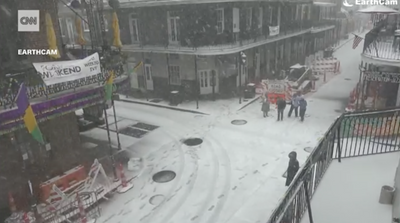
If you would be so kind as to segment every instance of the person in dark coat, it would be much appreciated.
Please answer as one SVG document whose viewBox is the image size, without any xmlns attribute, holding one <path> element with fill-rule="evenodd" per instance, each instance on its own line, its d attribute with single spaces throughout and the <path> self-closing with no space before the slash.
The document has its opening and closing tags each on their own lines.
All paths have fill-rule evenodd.
<svg viewBox="0 0 400 223">
<path fill-rule="evenodd" d="M 262 104 L 261 112 L 262 111 L 263 113 L 263 117 L 265 117 L 263 118 L 268 117 L 268 113 L 270 109 L 270 103 L 268 99 L 269 98 L 265 98 Z"/>
<path fill-rule="evenodd" d="M 299 103 L 300 111 L 300 115 L 301 121 L 304 121 L 304 118 L 307 107 L 307 101 L 302 97 L 300 97 Z"/>
<path fill-rule="evenodd" d="M 285 186 L 289 186 L 297 173 L 299 169 L 299 163 L 297 159 L 297 153 L 293 151 L 291 152 L 290 152 L 288 156 L 290 160 L 289 159 L 289 164 L 287 170 L 287 174 Z"/>
<path fill-rule="evenodd" d="M 300 98 L 298 94 L 294 94 L 292 98 L 291 103 L 290 109 L 288 113 L 288 117 L 291 117 L 292 112 L 294 111 L 295 113 L 295 117 L 298 117 L 298 113 L 299 101 Z"/>
<path fill-rule="evenodd" d="M 276 120 L 280 121 L 283 120 L 283 116 L 284 110 L 286 106 L 286 101 L 281 98 L 278 98 L 277 103 L 278 119 Z"/>
</svg>

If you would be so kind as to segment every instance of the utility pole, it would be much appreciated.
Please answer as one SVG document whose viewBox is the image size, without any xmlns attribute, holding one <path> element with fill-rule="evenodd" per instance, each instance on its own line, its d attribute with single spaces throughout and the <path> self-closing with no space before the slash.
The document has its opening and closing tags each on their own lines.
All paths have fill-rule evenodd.
<svg viewBox="0 0 400 223">
<path fill-rule="evenodd" d="M 247 60 L 247 57 L 245 53 L 241 51 L 238 56 L 238 64 L 239 72 L 238 70 L 239 80 L 239 104 L 241 104 L 242 100 L 242 67 L 243 69 L 245 65 Z"/>
<path fill-rule="evenodd" d="M 199 101 L 200 87 L 198 78 L 198 74 L 197 59 L 197 55 L 194 55 L 194 60 L 195 74 L 196 86 L 195 90 L 196 98 L 196 109 L 199 109 Z"/>
</svg>

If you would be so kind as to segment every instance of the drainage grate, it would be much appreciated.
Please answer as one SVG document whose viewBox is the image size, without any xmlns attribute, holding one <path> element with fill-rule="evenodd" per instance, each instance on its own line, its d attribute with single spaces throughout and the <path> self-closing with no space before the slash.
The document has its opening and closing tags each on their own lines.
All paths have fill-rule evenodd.
<svg viewBox="0 0 400 223">
<path fill-rule="evenodd" d="M 154 174 L 152 178 L 154 182 L 161 183 L 166 183 L 171 181 L 176 178 L 176 173 L 173 171 L 167 170 L 163 170 L 165 171 L 156 172 L 158 173 Z"/>
<path fill-rule="evenodd" d="M 231 124 L 236 125 L 243 125 L 247 124 L 247 121 L 245 120 L 233 120 L 231 123 Z"/>
<path fill-rule="evenodd" d="M 203 140 L 199 138 L 190 138 L 185 140 L 184 139 L 183 143 L 188 146 L 195 146 L 199 145 L 203 143 Z"/>
<path fill-rule="evenodd" d="M 148 131 L 152 131 L 158 128 L 159 126 L 152 125 L 144 123 L 137 123 L 137 124 L 130 126 L 133 127 L 146 130 Z"/>
<path fill-rule="evenodd" d="M 130 127 L 125 127 L 127 128 L 124 128 L 120 130 L 119 129 L 119 133 L 129 136 L 137 138 L 141 138 L 149 132 L 138 129 Z"/>
</svg>

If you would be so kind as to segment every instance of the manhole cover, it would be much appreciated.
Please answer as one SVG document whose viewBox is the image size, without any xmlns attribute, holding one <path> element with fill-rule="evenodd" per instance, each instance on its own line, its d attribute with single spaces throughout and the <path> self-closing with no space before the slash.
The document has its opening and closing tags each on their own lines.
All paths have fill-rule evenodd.
<svg viewBox="0 0 400 223">
<path fill-rule="evenodd" d="M 334 111 L 338 113 L 343 113 L 341 109 L 335 109 Z"/>
<path fill-rule="evenodd" d="M 243 125 L 247 124 L 247 121 L 245 120 L 234 120 L 230 123 L 236 125 Z"/>
<path fill-rule="evenodd" d="M 304 150 L 305 151 L 309 153 L 310 153 L 314 150 L 313 149 L 312 147 L 305 147 Z"/>
<path fill-rule="evenodd" d="M 352 79 L 348 78 L 343 79 L 349 81 Z"/>
<path fill-rule="evenodd" d="M 203 140 L 199 138 L 190 138 L 185 140 L 184 139 L 183 143 L 188 146 L 195 146 L 199 145 L 203 143 Z"/>
<path fill-rule="evenodd" d="M 149 203 L 156 206 L 160 205 L 165 199 L 165 196 L 160 194 L 152 196 L 149 200 Z"/>
<path fill-rule="evenodd" d="M 197 118 L 203 118 L 205 116 L 201 115 L 197 115 L 193 117 Z"/>
<path fill-rule="evenodd" d="M 154 174 L 152 178 L 154 182 L 161 183 L 166 183 L 171 181 L 176 177 L 176 173 L 172 171 L 168 170 L 163 170 L 165 171 L 156 172 L 158 173 Z"/>
</svg>

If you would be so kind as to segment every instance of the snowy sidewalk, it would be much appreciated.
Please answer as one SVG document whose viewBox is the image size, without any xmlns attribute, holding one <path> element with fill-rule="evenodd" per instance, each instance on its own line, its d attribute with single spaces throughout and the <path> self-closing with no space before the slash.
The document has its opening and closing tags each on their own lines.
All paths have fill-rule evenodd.
<svg viewBox="0 0 400 223">
<path fill-rule="evenodd" d="M 158 102 L 152 102 L 152 100 L 148 101 L 143 99 L 139 99 L 133 98 L 120 94 L 120 98 L 118 101 L 124 102 L 141 104 L 146 105 L 180 111 L 206 115 L 213 114 L 217 111 L 221 111 L 227 108 L 233 111 L 237 111 L 242 109 L 246 107 L 250 104 L 258 100 L 261 95 L 257 95 L 251 99 L 241 99 L 241 103 L 239 103 L 239 98 L 222 99 L 218 99 L 214 101 L 212 100 L 200 100 L 198 103 L 198 110 L 197 107 L 197 103 L 195 100 L 191 101 L 185 101 L 180 104 L 176 106 L 171 106 L 168 101 L 162 100 L 155 100 Z"/>
</svg>

